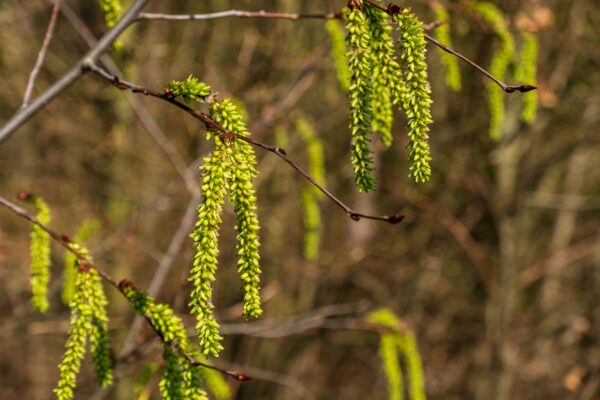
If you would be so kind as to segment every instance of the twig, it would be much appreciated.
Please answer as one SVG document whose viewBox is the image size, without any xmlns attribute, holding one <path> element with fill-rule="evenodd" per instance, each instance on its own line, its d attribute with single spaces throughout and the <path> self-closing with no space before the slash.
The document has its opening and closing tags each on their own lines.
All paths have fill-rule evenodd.
<svg viewBox="0 0 600 400">
<path fill-rule="evenodd" d="M 82 76 L 84 72 L 83 66 L 87 63 L 94 62 L 99 58 L 120 35 L 123 31 L 127 29 L 138 16 L 141 11 L 147 4 L 150 0 L 135 0 L 135 1 L 114 27 L 105 34 L 98 42 L 96 46 L 87 53 L 57 81 L 53 84 L 30 104 L 26 107 L 22 108 L 8 120 L 0 130 L 0 143 L 9 138 L 14 132 L 54 99 L 61 94 Z"/>
<path fill-rule="evenodd" d="M 263 10 L 257 11 L 227 10 L 229 11 L 218 12 L 203 14 L 196 14 L 180 15 L 172 14 L 150 13 L 141 13 L 136 21 L 149 20 L 182 21 L 192 21 L 217 19 L 230 17 L 247 18 L 264 18 L 285 19 L 295 21 L 302 19 L 337 19 L 341 18 L 341 13 L 306 13 L 302 14 L 292 13 L 268 12 Z"/>
<path fill-rule="evenodd" d="M 22 108 L 26 107 L 29 103 L 33 90 L 36 78 L 43 64 L 48 47 L 52 38 L 58 14 L 60 8 L 61 0 L 54 0 L 54 5 L 52 9 L 50 19 L 44 39 L 36 60 L 34 67 L 31 71 L 29 77 L 26 89 L 23 97 L 23 101 L 21 107 Z"/>
<path fill-rule="evenodd" d="M 124 90 L 129 90 L 133 92 L 161 99 L 176 106 L 204 123 L 206 127 L 214 129 L 221 133 L 225 140 L 238 139 L 273 153 L 285 161 L 302 176 L 345 212 L 352 219 L 357 222 L 362 218 L 374 220 L 383 221 L 394 224 L 401 222 L 405 217 L 399 213 L 389 216 L 377 216 L 360 213 L 352 209 L 316 181 L 296 163 L 289 158 L 285 150 L 279 147 L 269 145 L 246 136 L 241 136 L 225 129 L 207 114 L 196 110 L 176 100 L 173 95 L 167 92 L 158 92 L 123 80 L 105 70 L 94 63 L 91 62 L 84 65 L 85 68 L 106 80 L 118 88 Z"/>
<path fill-rule="evenodd" d="M 527 84 L 513 85 L 508 85 L 497 78 L 485 69 L 459 52 L 441 43 L 437 40 L 429 35 L 425 34 L 425 39 L 429 42 L 437 46 L 443 50 L 457 57 L 472 66 L 494 82 L 506 93 L 512 93 L 516 91 L 522 92 L 526 92 L 537 89 L 537 87 Z M 404 7 L 391 3 L 387 7 L 373 0 L 363 0 L 370 5 L 392 15 L 396 14 L 402 11 Z"/>
<path fill-rule="evenodd" d="M 125 279 L 120 281 L 116 280 L 96 265 L 90 262 L 89 257 L 79 251 L 73 246 L 70 238 L 66 235 L 58 233 L 47 226 L 41 223 L 24 209 L 0 196 L 0 204 L 9 210 L 45 231 L 54 240 L 69 252 L 73 254 L 81 263 L 85 263 L 87 267 L 92 268 L 109 284 L 115 288 L 127 299 L 124 288 L 133 286 L 131 282 Z M 224 370 L 197 360 L 180 347 L 177 347 L 180 353 L 193 365 L 213 369 L 232 377 L 240 381 L 246 381 L 252 379 L 246 375 L 233 371 Z M 147 316 L 144 316 L 161 341 L 166 344 L 170 344 L 165 341 L 160 332 L 151 322 Z M 21 199 L 25 199 L 31 194 L 27 192 L 21 192 L 18 197 Z"/>
</svg>

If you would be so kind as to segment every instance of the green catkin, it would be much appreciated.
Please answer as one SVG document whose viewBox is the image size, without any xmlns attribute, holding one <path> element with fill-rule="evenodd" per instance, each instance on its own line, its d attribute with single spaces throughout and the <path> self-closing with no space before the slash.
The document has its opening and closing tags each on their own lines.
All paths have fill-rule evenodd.
<svg viewBox="0 0 600 400">
<path fill-rule="evenodd" d="M 163 351 L 163 374 L 159 383 L 159 390 L 163 400 L 184 400 L 183 376 L 182 375 L 180 360 L 180 356 L 174 351 L 170 349 L 169 345 L 165 344 Z"/>
<path fill-rule="evenodd" d="M 167 84 L 165 91 L 175 96 L 178 96 L 182 98 L 186 104 L 193 102 L 204 102 L 211 93 L 211 87 L 205 83 L 200 81 L 192 75 L 189 75 L 184 81 L 172 81 Z"/>
<path fill-rule="evenodd" d="M 231 389 L 221 374 L 221 373 L 208 368 L 202 368 L 200 371 L 204 382 L 207 388 L 214 396 L 218 400 L 226 400 L 231 398 Z"/>
<path fill-rule="evenodd" d="M 203 367 L 195 366 L 191 366 L 187 360 L 182 357 L 180 357 L 184 391 L 183 392 L 184 395 L 183 400 L 209 400 L 207 393 L 202 388 L 202 384 L 203 382 L 200 370 Z"/>
<path fill-rule="evenodd" d="M 390 399 L 402 399 L 404 390 L 404 385 L 398 364 L 397 369 L 392 363 L 395 356 L 395 364 L 399 363 L 398 356 L 402 357 L 405 361 L 409 396 L 411 400 L 425 400 L 426 398 L 422 363 L 417 344 L 415 335 L 412 331 L 405 329 L 401 329 L 401 322 L 397 316 L 389 309 L 384 308 L 372 312 L 367 316 L 367 320 L 372 324 L 384 327 L 387 331 L 382 333 L 380 345 L 380 352 L 388 384 Z M 390 348 L 395 347 L 396 353 Z"/>
<path fill-rule="evenodd" d="M 460 71 L 457 58 L 439 48 L 439 52 L 442 64 L 445 70 L 446 85 L 452 90 L 456 92 L 460 91 L 462 86 Z M 450 17 L 447 9 L 437 2 L 434 7 L 435 17 L 436 20 L 443 23 L 434 30 L 434 36 L 439 42 L 451 48 L 452 48 L 452 44 L 450 30 Z"/>
<path fill-rule="evenodd" d="M 86 344 L 88 335 L 91 329 L 91 322 L 94 313 L 92 304 L 90 301 L 94 293 L 94 282 L 91 274 L 92 270 L 78 272 L 76 283 L 76 293 L 70 305 L 71 309 L 70 326 L 68 334 L 68 338 L 65 346 L 66 350 L 59 366 L 59 380 L 57 386 L 54 391 L 58 400 L 69 400 L 73 398 L 76 385 L 76 381 L 85 352 Z"/>
<path fill-rule="evenodd" d="M 430 96 L 431 91 L 429 86 L 425 56 L 426 52 L 426 44 L 423 23 L 407 7 L 400 12 L 393 15 L 393 19 L 397 24 L 400 30 L 400 41 L 402 50 L 401 59 L 407 90 L 406 99 L 403 105 L 408 118 L 409 155 L 412 162 L 409 175 L 417 182 L 428 182 L 431 175 L 430 163 L 431 159 L 428 141 L 429 126 L 432 122 L 430 110 L 432 102 Z"/>
<path fill-rule="evenodd" d="M 146 293 L 137 291 L 130 284 L 120 284 L 123 293 L 127 298 L 136 312 L 148 319 L 153 328 L 159 333 L 164 342 L 163 356 L 165 363 L 163 375 L 160 385 L 161 395 L 167 399 L 204 400 L 208 398 L 201 386 L 202 382 L 198 369 L 190 365 L 188 361 L 176 348 L 180 349 L 197 358 L 201 358 L 189 344 L 186 331 L 182 321 L 167 304 L 158 304 Z"/>
<path fill-rule="evenodd" d="M 296 129 L 298 133 L 302 138 L 306 145 L 307 158 L 308 164 L 308 172 L 316 182 L 322 185 L 326 184 L 325 175 L 325 171 L 324 152 L 322 140 L 316 133 L 313 126 L 306 119 L 300 118 L 296 123 Z M 311 185 L 316 196 L 320 199 L 324 199 L 324 194 L 315 187 Z"/>
<path fill-rule="evenodd" d="M 398 349 L 396 343 L 396 335 L 392 333 L 385 333 L 380 336 L 379 354 L 382 361 L 384 373 L 387 381 L 388 399 L 391 400 L 403 400 L 404 396 L 404 386 L 402 374 L 398 360 Z"/>
<path fill-rule="evenodd" d="M 256 211 L 256 196 L 253 181 L 259 172 L 255 169 L 256 161 L 253 148 L 247 143 L 241 140 L 237 140 L 231 144 L 235 147 L 229 156 L 231 169 L 229 186 L 231 199 L 233 203 L 236 216 L 237 243 L 236 247 L 238 258 L 237 266 L 243 286 L 244 295 L 243 314 L 248 318 L 259 318 L 262 314 L 260 291 L 260 258 L 259 249 L 260 245 L 258 233 L 260 228 Z M 231 98 L 225 100 L 211 104 L 210 115 L 224 128 L 240 136 L 249 136 L 244 120 Z"/>
<path fill-rule="evenodd" d="M 77 268 L 76 264 L 77 260 L 76 256 L 70 252 L 65 252 L 64 263 L 62 289 L 62 300 L 64 304 L 68 305 L 74 296 L 75 290 L 75 283 L 77 275 Z M 85 221 L 73 238 L 73 242 L 70 246 L 75 246 L 75 250 L 80 250 L 80 246 L 75 243 L 84 243 L 94 231 L 98 229 L 100 225 L 100 221 L 96 219 L 91 219 Z"/>
<path fill-rule="evenodd" d="M 314 261 L 318 259 L 320 247 L 321 235 L 321 218 L 319 205 L 319 201 L 324 198 L 324 194 L 313 185 L 303 184 L 301 190 L 301 198 L 303 207 L 304 239 L 304 254 L 307 260 Z M 314 178 L 317 183 L 324 185 L 325 181 L 324 153 L 322 141 L 315 132 L 313 126 L 306 120 L 301 118 L 296 123 L 296 129 L 306 144 L 306 148 L 309 174 Z"/>
<path fill-rule="evenodd" d="M 522 42 L 519 71 L 519 81 L 535 85 L 537 74 L 537 63 L 539 48 L 538 39 L 536 35 L 530 32 L 525 31 L 521 31 Z M 523 108 L 521 118 L 526 124 L 530 124 L 534 122 L 537 114 L 538 92 L 535 90 L 523 94 Z"/>
<path fill-rule="evenodd" d="M 418 349 L 415 335 L 412 331 L 408 331 L 397 337 L 397 340 L 399 349 L 406 361 L 406 366 L 408 378 L 408 382 L 410 397 L 411 400 L 425 400 L 426 398 L 424 379 L 422 365 L 422 361 Z"/>
<path fill-rule="evenodd" d="M 500 43 L 500 48 L 493 56 L 489 71 L 492 75 L 501 80 L 505 79 L 508 67 L 514 58 L 515 47 L 513 38 L 502 13 L 495 5 L 487 2 L 480 2 L 469 5 L 470 9 L 477 13 L 487 22 L 491 25 L 499 39 Z M 487 83 L 488 98 L 490 113 L 490 136 L 492 140 L 499 141 L 502 137 L 502 127 L 504 122 L 505 114 L 504 93 L 493 81 Z"/>
<path fill-rule="evenodd" d="M 51 262 L 50 255 L 50 235 L 39 226 L 34 224 L 32 228 L 31 235 L 30 255 L 31 259 L 31 273 L 30 280 L 32 291 L 32 305 L 34 310 L 40 313 L 45 313 L 49 306 L 47 294 L 50 277 L 50 266 Z M 46 226 L 50 223 L 51 217 L 51 213 L 48 206 L 42 198 L 32 195 L 30 198 L 37 211 L 36 218 L 41 224 Z"/>
<path fill-rule="evenodd" d="M 122 10 L 121 0 L 100 0 L 100 5 L 104 13 L 106 22 L 108 27 L 113 27 L 118 20 Z"/>
<path fill-rule="evenodd" d="M 325 22 L 326 29 L 329 35 L 330 43 L 330 53 L 333 60 L 337 78 L 340 86 L 344 92 L 348 92 L 349 86 L 349 71 L 345 53 L 345 45 L 344 40 L 345 34 L 343 26 L 338 20 L 332 19 Z"/>
<path fill-rule="evenodd" d="M 93 283 L 92 288 L 92 295 L 90 301 L 93 311 L 93 315 L 91 320 L 90 339 L 90 346 L 92 355 L 92 359 L 95 366 L 95 371 L 97 383 L 102 387 L 106 387 L 112 384 L 113 378 L 112 364 L 108 336 L 108 317 L 106 311 L 108 303 L 100 277 L 94 269 L 88 272 Z M 87 249 L 84 253 L 87 255 Z"/>
<path fill-rule="evenodd" d="M 197 318 L 196 329 L 203 354 L 210 354 L 216 356 L 223 348 L 221 344 L 222 338 L 219 332 L 219 325 L 215 319 L 213 312 L 214 306 L 212 302 L 212 283 L 215 279 L 219 252 L 218 247 L 218 232 L 222 221 L 221 214 L 227 187 L 229 169 L 227 153 L 229 149 L 221 145 L 206 159 L 203 168 L 203 179 L 201 189 L 204 195 L 204 200 L 198 209 L 198 220 L 194 231 L 191 235 L 195 243 L 196 253 L 193 259 L 193 266 L 191 270 L 189 280 L 193 285 L 190 304 L 191 311 Z M 217 143 L 221 140 L 217 138 Z"/>
<path fill-rule="evenodd" d="M 393 139 L 392 135 L 393 113 L 392 107 L 394 98 L 397 102 L 402 102 L 406 95 L 400 67 L 395 58 L 395 47 L 391 36 L 392 28 L 388 22 L 388 14 L 368 4 L 365 4 L 365 14 L 368 21 L 371 38 L 371 50 L 373 59 L 372 82 L 372 128 L 374 132 L 378 132 L 383 143 L 389 147 Z"/>
<path fill-rule="evenodd" d="M 346 42 L 348 50 L 347 55 L 350 74 L 349 99 L 350 113 L 350 126 L 352 134 L 352 149 L 351 160 L 354 167 L 355 179 L 355 184 L 362 193 L 375 190 L 376 182 L 373 173 L 373 162 L 372 151 L 370 147 L 371 135 L 371 119 L 374 113 L 371 106 L 372 90 L 371 82 L 373 65 L 372 55 L 370 50 L 371 38 L 368 27 L 368 23 L 362 10 L 357 6 L 344 13 L 346 20 L 346 28 L 348 32 Z"/>
<path fill-rule="evenodd" d="M 81 265 L 77 262 L 78 272 L 76 277 L 75 294 L 70 304 L 71 313 L 70 326 L 65 353 L 59 367 L 59 381 L 54 391 L 58 400 L 68 400 L 73 398 L 73 391 L 76 385 L 76 377 L 80 369 L 81 363 L 85 355 L 86 344 L 89 338 L 93 362 L 95 366 L 96 378 L 99 385 L 105 387 L 112 384 L 113 378 L 112 365 L 109 348 L 106 310 L 107 302 L 100 277 L 98 272 L 85 265 Z M 80 252 L 84 257 L 88 258 L 86 249 L 82 248 Z"/>
</svg>

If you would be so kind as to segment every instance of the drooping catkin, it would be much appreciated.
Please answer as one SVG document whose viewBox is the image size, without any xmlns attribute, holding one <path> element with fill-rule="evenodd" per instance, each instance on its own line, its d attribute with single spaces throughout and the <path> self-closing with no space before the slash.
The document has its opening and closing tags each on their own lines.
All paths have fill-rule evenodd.
<svg viewBox="0 0 600 400">
<path fill-rule="evenodd" d="M 65 305 L 69 304 L 73 297 L 75 292 L 75 283 L 77 275 L 77 258 L 72 252 L 65 252 L 63 272 L 62 292 L 61 294 L 62 300 Z M 85 220 L 84 222 L 73 238 L 73 243 L 69 244 L 77 250 L 77 251 L 81 249 L 79 243 L 83 244 L 93 232 L 99 228 L 100 224 L 99 220 L 95 219 Z"/>
<path fill-rule="evenodd" d="M 457 57 L 441 49 L 438 49 L 442 64 L 445 70 L 445 78 L 447 86 L 452 90 L 456 92 L 460 91 L 462 86 L 460 70 L 459 67 Z M 433 8 L 436 20 L 441 22 L 441 25 L 436 28 L 433 32 L 434 37 L 441 43 L 451 48 L 452 48 L 452 43 L 450 29 L 451 25 L 450 16 L 446 8 L 439 3 L 435 3 Z"/>
<path fill-rule="evenodd" d="M 194 230 L 191 236 L 195 243 L 196 252 L 193 259 L 193 265 L 188 279 L 193 285 L 190 303 L 191 311 L 197 318 L 196 329 L 203 354 L 210 354 L 216 356 L 223 348 L 221 344 L 222 338 L 219 332 L 219 325 L 214 316 L 214 306 L 212 302 L 212 288 L 218 263 L 218 234 L 222 220 L 221 213 L 227 189 L 228 175 L 230 170 L 227 154 L 228 148 L 221 146 L 214 150 L 211 156 L 204 159 L 203 178 L 201 188 L 204 200 L 198 209 L 198 219 Z"/>
<path fill-rule="evenodd" d="M 163 340 L 163 358 L 165 363 L 161 380 L 160 389 L 163 398 L 188 400 L 206 400 L 207 396 L 203 388 L 196 367 L 192 366 L 181 352 L 185 352 L 192 357 L 199 358 L 199 356 L 189 343 L 185 327 L 182 321 L 167 304 L 157 304 L 154 299 L 146 293 L 137 290 L 128 282 L 122 282 L 119 287 L 136 312 L 145 317 Z"/>
<path fill-rule="evenodd" d="M 70 304 L 71 313 L 69 333 L 65 347 L 66 349 L 59 367 L 59 380 L 57 386 L 54 390 L 58 400 L 69 400 L 73 398 L 76 381 L 86 349 L 86 344 L 89 340 L 98 383 L 104 387 L 110 385 L 113 379 L 112 368 L 108 343 L 106 307 L 107 303 L 100 277 L 97 272 L 86 264 L 78 263 L 78 270 L 75 294 Z"/>
<path fill-rule="evenodd" d="M 48 233 L 38 225 L 34 224 L 32 225 L 30 250 L 31 264 L 30 282 L 32 291 L 32 305 L 35 311 L 41 313 L 45 313 L 49 307 L 48 296 L 48 286 L 50 279 L 51 250 L 50 245 L 50 237 Z M 27 200 L 33 204 L 37 211 L 36 218 L 41 224 L 46 226 L 50 223 L 51 217 L 51 213 L 49 208 L 45 201 L 39 196 L 29 195 Z"/>
<path fill-rule="evenodd" d="M 372 80 L 372 129 L 380 135 L 383 143 L 387 146 L 391 145 L 393 138 L 392 134 L 393 114 L 392 106 L 393 102 L 401 104 L 406 96 L 406 88 L 399 65 L 395 56 L 395 47 L 391 34 L 392 28 L 388 21 L 388 14 L 377 8 L 367 3 L 365 7 L 365 14 L 368 21 L 371 40 L 371 49 L 373 61 Z"/>
<path fill-rule="evenodd" d="M 322 228 L 321 223 L 320 202 L 324 197 L 323 193 L 314 186 L 303 182 L 301 190 L 301 197 L 303 209 L 304 241 L 304 254 L 307 260 L 312 261 L 317 260 L 320 252 L 321 232 Z M 322 142 L 320 138 L 316 133 L 313 125 L 303 118 L 300 118 L 296 123 L 296 130 L 306 145 L 306 149 L 308 168 L 309 173 L 318 184 L 325 185 L 324 151 Z"/>
<path fill-rule="evenodd" d="M 538 40 L 537 36 L 533 33 L 525 31 L 521 31 L 521 36 L 522 40 L 521 49 L 519 69 L 519 81 L 523 82 L 527 82 L 534 85 L 537 79 L 537 64 L 539 48 Z M 524 123 L 530 124 L 534 122 L 537 114 L 538 100 L 538 91 L 534 90 L 523 94 L 523 108 L 521 117 Z"/>
<path fill-rule="evenodd" d="M 330 40 L 330 53 L 334 63 L 334 66 L 338 82 L 341 88 L 344 92 L 348 92 L 349 86 L 349 71 L 348 64 L 346 59 L 345 36 L 344 28 L 340 21 L 333 19 L 327 21 L 325 24 Z"/>
<path fill-rule="evenodd" d="M 231 143 L 232 152 L 229 156 L 229 164 L 230 171 L 228 175 L 230 180 L 229 189 L 236 216 L 237 243 L 236 247 L 238 258 L 237 264 L 244 294 L 243 314 L 249 318 L 258 318 L 262 313 L 260 290 L 260 277 L 261 273 L 259 248 L 260 244 L 258 235 L 260 227 L 257 214 L 257 201 L 253 181 L 258 173 L 255 168 L 256 160 L 253 148 L 247 143 L 241 140 L 236 140 Z M 238 111 L 236 106 L 231 99 L 226 99 L 221 102 L 214 102 L 210 108 L 210 115 L 224 128 L 240 136 L 249 136 L 243 117 Z"/>
<path fill-rule="evenodd" d="M 493 57 L 488 71 L 497 78 L 501 80 L 505 79 L 509 65 L 513 62 L 515 47 L 513 37 L 509 30 L 505 19 L 502 13 L 495 5 L 488 2 L 478 2 L 469 5 L 469 8 L 482 17 L 486 22 L 490 24 L 499 40 L 500 44 L 500 48 L 495 53 Z M 502 137 L 502 133 L 505 116 L 505 94 L 494 82 L 490 81 L 487 84 L 488 99 L 490 114 L 490 136 L 492 140 L 499 141 Z"/>
<path fill-rule="evenodd" d="M 429 138 L 429 126 L 432 122 L 430 110 L 432 102 L 430 95 L 431 91 L 428 80 L 426 58 L 426 45 L 423 24 L 407 7 L 392 16 L 398 26 L 400 33 L 401 57 L 400 57 L 407 89 L 406 100 L 403 105 L 408 119 L 409 155 L 412 162 L 408 174 L 417 182 L 428 182 L 431 176 Z"/>
<path fill-rule="evenodd" d="M 375 189 L 376 182 L 373 173 L 373 159 L 370 145 L 371 137 L 371 122 L 373 111 L 371 103 L 372 95 L 372 73 L 373 65 L 372 54 L 370 50 L 371 38 L 367 21 L 361 7 L 357 3 L 362 5 L 362 1 L 356 1 L 351 9 L 345 12 L 347 34 L 346 41 L 348 51 L 347 56 L 350 73 L 349 100 L 350 114 L 350 124 L 352 139 L 351 161 L 354 167 L 355 184 L 361 192 L 367 192 Z"/>
<path fill-rule="evenodd" d="M 405 360 L 407 373 L 408 389 L 411 400 L 425 400 L 426 398 L 422 362 L 420 354 L 418 350 L 415 334 L 411 331 L 407 331 L 398 336 L 397 335 L 398 348 Z"/>
</svg>

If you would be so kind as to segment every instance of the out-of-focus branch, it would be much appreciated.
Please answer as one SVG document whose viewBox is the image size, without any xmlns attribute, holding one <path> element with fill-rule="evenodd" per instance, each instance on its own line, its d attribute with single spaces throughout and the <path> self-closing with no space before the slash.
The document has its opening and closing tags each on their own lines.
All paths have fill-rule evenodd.
<svg viewBox="0 0 600 400">
<path fill-rule="evenodd" d="M 54 99 L 62 93 L 83 75 L 84 71 L 83 66 L 97 60 L 121 34 L 124 31 L 128 28 L 139 15 L 143 8 L 148 4 L 149 0 L 136 0 L 123 16 L 119 20 L 112 29 L 107 32 L 90 51 L 86 54 L 57 81 L 53 84 L 30 104 L 24 108 L 20 108 L 4 125 L 0 130 L 0 143 L 9 138 L 13 133 Z"/>
<path fill-rule="evenodd" d="M 36 78 L 43 64 L 48 47 L 52 38 L 57 18 L 61 3 L 61 0 L 55 0 L 51 13 L 50 19 L 45 36 L 34 66 L 30 73 L 26 89 L 24 93 L 23 100 L 21 107 L 22 108 L 26 107 L 29 103 L 34 86 Z"/>
<path fill-rule="evenodd" d="M 190 14 L 184 15 L 153 13 L 141 13 L 136 21 L 149 20 L 182 21 L 193 21 L 217 19 L 230 17 L 245 18 L 261 18 L 284 19 L 295 21 L 301 19 L 336 19 L 341 18 L 341 13 L 292 13 L 268 12 L 263 10 L 255 11 L 230 10 L 226 11 L 203 14 Z"/>
<path fill-rule="evenodd" d="M 316 181 L 312 176 L 302 169 L 299 165 L 289 158 L 286 151 L 279 147 L 273 146 L 257 141 L 251 137 L 238 135 L 224 128 L 207 114 L 193 109 L 185 104 L 177 101 L 171 93 L 155 91 L 123 80 L 100 67 L 91 61 L 84 66 L 88 70 L 106 80 L 118 88 L 124 90 L 129 90 L 136 93 L 157 98 L 165 101 L 185 111 L 197 119 L 204 123 L 207 128 L 211 128 L 221 133 L 224 140 L 242 140 L 254 146 L 266 150 L 275 154 L 286 162 L 302 176 L 345 212 L 353 221 L 359 221 L 361 218 L 382 221 L 394 224 L 401 222 L 405 217 L 399 213 L 389 216 L 378 216 L 361 213 L 354 210 L 348 206 Z"/>
</svg>

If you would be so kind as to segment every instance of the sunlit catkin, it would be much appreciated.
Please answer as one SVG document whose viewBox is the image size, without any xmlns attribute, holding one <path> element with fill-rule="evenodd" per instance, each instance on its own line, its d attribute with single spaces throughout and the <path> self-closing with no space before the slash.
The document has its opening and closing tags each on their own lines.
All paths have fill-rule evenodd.
<svg viewBox="0 0 600 400">
<path fill-rule="evenodd" d="M 236 216 L 236 222 L 237 238 L 236 247 L 238 258 L 237 264 L 244 294 L 243 314 L 249 318 L 258 318 L 262 313 L 260 290 L 260 277 L 261 273 L 259 248 L 260 244 L 258 235 L 260 227 L 256 211 L 257 207 L 257 201 L 253 181 L 258 173 L 255 167 L 256 161 L 254 150 L 249 144 L 241 140 L 236 140 L 230 144 L 228 156 L 230 172 L 228 176 L 230 180 L 229 187 L 230 196 L 233 203 Z M 221 102 L 214 102 L 210 108 L 210 115 L 224 128 L 240 136 L 249 136 L 243 117 L 238 111 L 236 106 L 231 99 L 226 99 Z"/>
<path fill-rule="evenodd" d="M 34 310 L 40 313 L 45 313 L 49 307 L 47 290 L 50 278 L 50 267 L 51 261 L 50 256 L 51 252 L 50 245 L 50 237 L 48 233 L 36 224 L 32 225 L 30 250 L 31 264 L 31 271 L 30 280 L 32 292 L 32 303 Z M 29 195 L 28 199 L 35 207 L 37 211 L 36 218 L 42 225 L 49 225 L 51 218 L 51 213 L 49 207 L 41 197 Z"/>
<path fill-rule="evenodd" d="M 376 183 L 373 173 L 373 159 L 370 145 L 371 137 L 371 121 L 373 114 L 371 103 L 372 93 L 372 81 L 371 83 L 373 64 L 372 55 L 370 50 L 371 40 L 368 24 L 362 9 L 362 1 L 355 1 L 350 3 L 352 7 L 345 12 L 347 34 L 346 41 L 348 51 L 347 56 L 350 73 L 349 100 L 350 114 L 350 124 L 352 139 L 351 161 L 354 167 L 355 184 L 361 192 L 374 191 Z"/>
<path fill-rule="evenodd" d="M 426 58 L 426 45 L 423 24 L 408 8 L 404 8 L 401 12 L 394 14 L 393 18 L 400 30 L 401 62 L 407 89 L 407 99 L 403 105 L 408 119 L 409 155 L 412 162 L 408 174 L 417 182 L 428 182 L 431 175 L 430 163 L 431 159 L 428 138 L 429 126 L 432 122 L 430 110 L 432 102 L 430 95 L 431 91 L 428 80 Z"/>
</svg>

